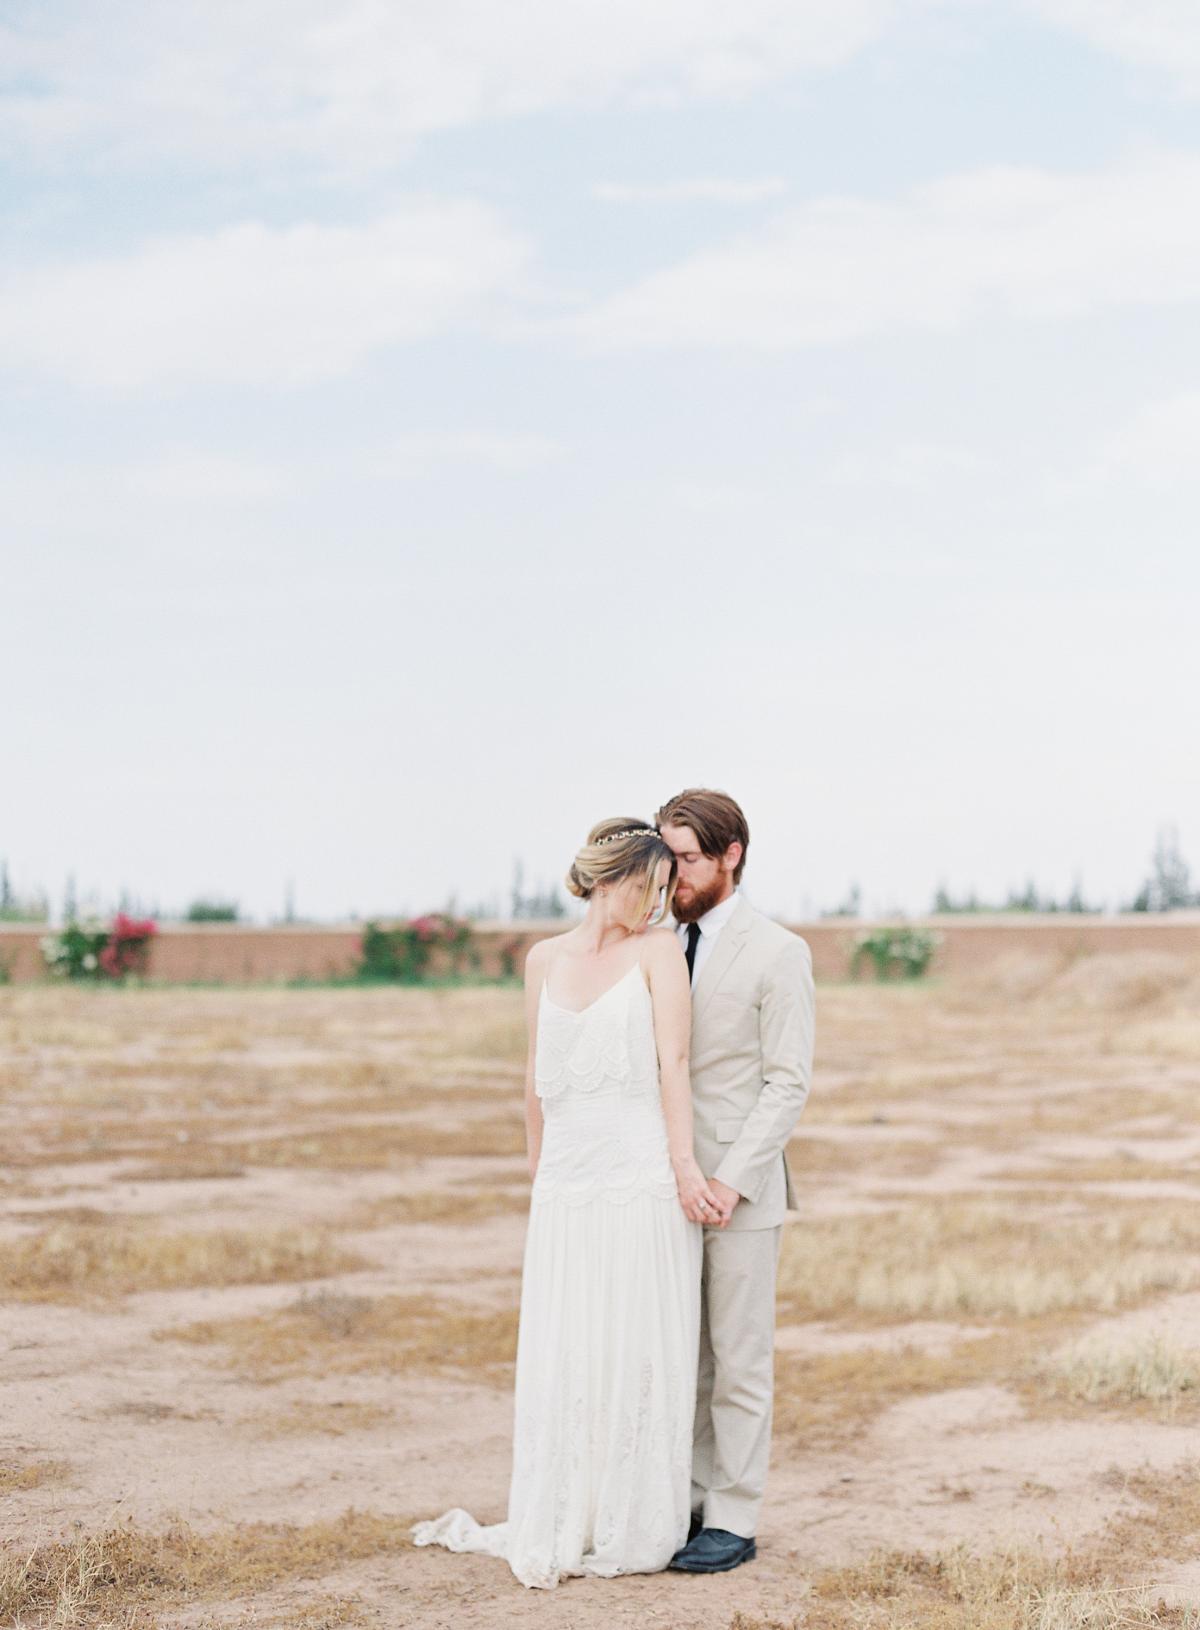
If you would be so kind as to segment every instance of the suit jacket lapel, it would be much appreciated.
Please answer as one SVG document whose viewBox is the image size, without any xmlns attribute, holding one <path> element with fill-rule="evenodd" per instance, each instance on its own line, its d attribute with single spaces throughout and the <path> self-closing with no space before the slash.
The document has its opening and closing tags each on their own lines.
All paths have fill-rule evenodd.
<svg viewBox="0 0 1200 1630">
<path fill-rule="evenodd" d="M 693 993 L 693 1020 L 701 1012 L 740 952 L 753 920 L 753 910 L 742 896 L 736 909 L 719 934 L 715 944 L 700 970 Z"/>
</svg>

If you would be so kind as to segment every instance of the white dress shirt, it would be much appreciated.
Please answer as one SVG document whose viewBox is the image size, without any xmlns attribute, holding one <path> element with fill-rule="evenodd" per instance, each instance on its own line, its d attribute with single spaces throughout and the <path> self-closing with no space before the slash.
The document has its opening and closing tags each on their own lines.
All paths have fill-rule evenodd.
<svg viewBox="0 0 1200 1630">
<path fill-rule="evenodd" d="M 704 962 L 710 954 L 720 932 L 735 910 L 740 898 L 740 891 L 735 888 L 732 893 L 697 920 L 700 936 L 696 944 L 691 983 L 694 989 Z M 686 953 L 689 924 L 677 923 L 677 933 Z"/>
</svg>

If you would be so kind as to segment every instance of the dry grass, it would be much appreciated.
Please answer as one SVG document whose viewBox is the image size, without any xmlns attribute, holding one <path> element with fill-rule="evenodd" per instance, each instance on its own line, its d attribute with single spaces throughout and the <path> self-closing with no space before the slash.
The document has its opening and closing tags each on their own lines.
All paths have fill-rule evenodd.
<svg viewBox="0 0 1200 1630">
<path fill-rule="evenodd" d="M 1033 1010 L 1040 1022 L 1098 1015 L 1132 1015 L 1146 1009 L 1169 1009 L 1175 1002 L 1192 1000 L 1200 978 L 1200 960 L 1192 956 L 1146 949 L 1076 955 L 1059 952 L 1012 951 L 946 982 L 946 1005 L 964 1014 L 1025 1007 Z"/>
<path fill-rule="evenodd" d="M 240 1179 L 246 1176 L 244 1167 L 234 1162 L 212 1159 L 198 1158 L 192 1152 L 182 1152 L 177 1165 L 163 1162 L 121 1171 L 121 1180 L 127 1182 L 202 1181 Z"/>
<path fill-rule="evenodd" d="M 70 1462 L 60 1459 L 31 1459 L 19 1462 L 0 1458 L 0 1493 L 9 1493 L 28 1490 L 52 1482 L 64 1481 L 72 1474 Z"/>
<path fill-rule="evenodd" d="M 375 1169 L 404 1169 L 417 1159 L 435 1156 L 479 1157 L 510 1156 L 525 1152 L 524 1120 L 515 1111 L 511 1116 L 460 1120 L 453 1124 L 438 1125 L 423 1121 L 348 1122 L 308 1132 L 237 1141 L 228 1150 L 249 1166 L 370 1170 Z"/>
<path fill-rule="evenodd" d="M 311 1279 L 351 1271 L 364 1265 L 361 1258 L 333 1242 L 326 1232 L 311 1228 L 281 1228 L 254 1230 L 158 1231 L 145 1221 L 121 1220 L 99 1226 L 94 1222 L 61 1222 L 26 1239 L 0 1242 L 0 1293 L 9 1298 L 32 1301 L 77 1301 L 118 1297 L 140 1291 Z"/>
<path fill-rule="evenodd" d="M 349 1229 L 369 1229 L 416 1222 L 458 1225 L 469 1225 L 502 1215 L 524 1215 L 529 1209 L 529 1185 L 527 1180 L 523 1188 L 474 1187 L 465 1192 L 461 1189 L 416 1190 L 371 1201 L 343 1215 L 338 1226 Z"/>
<path fill-rule="evenodd" d="M 358 1170 L 406 1170 L 420 1159 L 441 1157 L 486 1158 L 515 1156 L 525 1153 L 524 1121 L 515 1107 L 505 1116 L 467 1116 L 461 1112 L 439 1125 L 423 1119 L 354 1120 L 350 1107 L 335 1120 L 306 1130 L 267 1135 L 228 1134 L 220 1143 L 212 1138 L 212 1120 L 132 1131 L 134 1119 L 118 1131 L 96 1122 L 85 1128 L 64 1122 L 58 1137 L 47 1136 L 27 1146 L 13 1158 L 28 1168 L 49 1164 L 134 1159 L 145 1163 L 120 1170 L 121 1181 L 172 1181 L 246 1176 L 246 1168 Z M 504 1093 L 504 1100 L 513 1106 L 512 1093 Z"/>
<path fill-rule="evenodd" d="M 1093 1011 L 1125 1013 L 1152 1005 L 1168 1002 L 1195 984 L 1200 972 L 1195 959 L 1176 954 L 1142 950 L 1133 952 L 1093 954 L 1080 957 L 1054 979 L 1042 994 L 1047 1005 L 1076 1006 Z"/>
<path fill-rule="evenodd" d="M 391 1408 L 363 1401 L 347 1400 L 327 1401 L 297 1399 L 281 1410 L 256 1414 L 245 1418 L 241 1424 L 256 1436 L 267 1438 L 322 1435 L 340 1437 L 349 1433 L 369 1431 L 393 1420 L 395 1411 Z"/>
<path fill-rule="evenodd" d="M 928 1351 L 911 1345 L 895 1350 L 870 1346 L 833 1354 L 807 1355 L 778 1352 L 775 1364 L 775 1430 L 808 1447 L 846 1440 L 886 1409 L 904 1399 L 987 1383 L 1010 1383 L 1024 1376 L 1032 1353 L 1041 1349 L 1041 1333 L 1003 1334 L 959 1342 L 944 1351 Z"/>
<path fill-rule="evenodd" d="M 998 1199 L 976 1202 L 925 1200 L 880 1213 L 809 1220 L 803 1228 L 785 1231 L 779 1274 L 780 1303 L 791 1316 L 811 1315 L 896 1320 L 911 1318 L 1022 1319 L 1070 1310 L 1106 1312 L 1200 1284 L 1200 1211 L 1180 1204 L 1106 1206 L 1093 1212 L 1045 1221 Z"/>
<path fill-rule="evenodd" d="M 1193 1461 L 1170 1474 L 1158 1475 L 1144 1471 L 1127 1474 L 1114 1467 L 1109 1480 L 1120 1492 L 1139 1502 L 1140 1509 L 1124 1513 L 1103 1535 L 1101 1553 L 1108 1566 L 1128 1566 L 1132 1558 L 1139 1563 L 1158 1558 L 1195 1560 L 1200 1526 L 1200 1462 Z"/>
<path fill-rule="evenodd" d="M 194 1160 L 201 1150 L 203 1158 L 210 1161 L 229 1154 L 210 1144 L 215 1122 L 212 1116 L 180 1117 L 162 1114 L 143 1104 L 120 1119 L 97 1115 L 75 1118 L 24 1119 L 21 1124 L 21 1141 L 5 1151 L 5 1161 L 17 1168 L 29 1169 L 52 1164 L 74 1164 L 132 1158 L 169 1160 L 180 1153 Z"/>
<path fill-rule="evenodd" d="M 1119 1515 L 1091 1545 L 1054 1556 L 1039 1548 L 1015 1548 L 982 1555 L 961 1544 L 936 1554 L 879 1549 L 856 1565 L 822 1570 L 814 1579 L 802 1618 L 794 1622 L 805 1630 L 1127 1630 L 1200 1630 L 1200 1605 L 1168 1606 L 1153 1585 L 1154 1572 L 1163 1557 L 1194 1558 L 1196 1533 L 1200 1531 L 1200 1467 L 1193 1465 L 1162 1475 L 1115 1476 L 1118 1489 L 1139 1502 L 1139 1509 Z M 775 1622 L 742 1614 L 731 1622 L 741 1630 L 765 1630 Z"/>
<path fill-rule="evenodd" d="M 281 1630 L 335 1630 L 339 1626 L 378 1623 L 378 1616 L 365 1609 L 355 1597 L 323 1595 L 314 1599 L 307 1599 L 288 1610 L 286 1617 L 275 1616 Z M 196 1630 L 226 1630 L 226 1627 L 201 1623 Z"/>
<path fill-rule="evenodd" d="M 1117 1343 L 1102 1337 L 1091 1336 L 1044 1360 L 1038 1375 L 1052 1392 L 1084 1403 L 1117 1406 L 1152 1404 L 1164 1417 L 1175 1414 L 1183 1400 L 1195 1403 L 1200 1389 L 1200 1356 L 1156 1334 Z"/>
<path fill-rule="evenodd" d="M 123 1625 L 151 1627 L 154 1614 L 198 1601 L 253 1595 L 285 1582 L 317 1578 L 354 1560 L 393 1551 L 408 1544 L 412 1519 L 349 1510 L 338 1517 L 305 1525 L 250 1523 L 203 1535 L 180 1520 L 160 1532 L 146 1532 L 131 1521 L 67 1542 L 40 1543 L 0 1554 L 0 1621 L 26 1623 L 36 1614 L 38 1621 L 86 1628 L 108 1623 L 120 1612 Z"/>
<path fill-rule="evenodd" d="M 160 1400 L 127 1400 L 109 1406 L 103 1413 L 109 1416 L 126 1418 L 139 1422 L 159 1422 L 169 1420 L 182 1420 L 189 1421 L 222 1419 L 221 1415 L 215 1410 L 208 1408 L 189 1409 L 166 1403 Z"/>
<path fill-rule="evenodd" d="M 936 1396 L 947 1391 L 990 1384 L 1006 1389 L 1026 1413 L 1052 1418 L 1105 1412 L 1164 1419 L 1200 1414 L 1200 1355 L 1184 1352 L 1158 1337 L 1114 1346 L 1094 1337 L 1046 1357 L 1046 1348 L 1068 1328 L 1062 1319 L 1033 1321 L 984 1337 L 960 1341 L 943 1350 L 865 1346 L 838 1353 L 811 1355 L 780 1350 L 775 1357 L 775 1430 L 805 1447 L 843 1445 L 886 1410 L 908 1398 Z"/>
<path fill-rule="evenodd" d="M 826 1177 L 865 1172 L 878 1177 L 900 1177 L 923 1176 L 935 1169 L 946 1153 L 945 1145 L 937 1140 L 908 1135 L 862 1138 L 833 1138 L 816 1136 L 809 1132 L 794 1137 L 787 1146 L 787 1159 L 794 1178 L 798 1181 L 815 1176 Z"/>
<path fill-rule="evenodd" d="M 25 1124 L 22 1145 L 5 1156 L 14 1167 L 31 1168 L 47 1165 L 136 1159 L 160 1170 L 256 1166 L 373 1169 L 401 1166 L 426 1155 L 511 1155 L 524 1152 L 524 1126 L 519 1099 L 511 1091 L 493 1095 L 468 1091 L 459 1102 L 459 1114 L 438 1125 L 421 1118 L 355 1119 L 356 1105 L 345 1105 L 331 1118 L 306 1130 L 266 1135 L 247 1135 L 243 1117 L 227 1117 L 224 1127 L 216 1114 L 169 1118 L 136 1111 L 121 1119 L 94 1117 Z M 508 1115 L 467 1115 L 464 1107 L 494 1097 L 508 1105 Z M 427 1095 L 417 1107 L 426 1113 L 430 1106 Z"/>
<path fill-rule="evenodd" d="M 1200 1183 L 1200 1169 L 1193 1165 L 1183 1165 L 1164 1160 L 1145 1160 L 1131 1154 L 1096 1160 L 1065 1159 L 1046 1166 L 1013 1169 L 996 1173 L 997 1178 L 1018 1180 L 1022 1182 L 1057 1186 L 1062 1184 L 1127 1182 Z"/>
<path fill-rule="evenodd" d="M 26 1207 L 13 1214 L 15 1220 L 25 1223 L 33 1221 L 40 1222 L 50 1220 L 57 1224 L 73 1224 L 92 1227 L 110 1224 L 116 1220 L 113 1213 L 98 1207 L 79 1204 Z"/>
<path fill-rule="evenodd" d="M 814 1581 L 812 1602 L 803 1620 L 805 1630 L 987 1630 L 1131 1630 L 1135 1627 L 1155 1627 L 1159 1630 L 1197 1630 L 1200 1614 L 1188 1609 L 1167 1607 L 1147 1585 L 1129 1586 L 1106 1574 L 1094 1560 L 1052 1557 L 1036 1549 L 1017 1549 L 981 1556 L 959 1546 L 941 1554 L 878 1552 L 861 1565 L 826 1571 Z M 744 1630 L 755 1622 L 747 1618 Z"/>
<path fill-rule="evenodd" d="M 276 1380 L 290 1375 L 373 1372 L 445 1374 L 500 1385 L 509 1380 L 516 1347 L 517 1311 L 481 1312 L 426 1297 L 388 1296 L 369 1298 L 322 1291 L 307 1295 L 273 1313 L 220 1320 L 207 1320 L 154 1333 L 157 1338 L 226 1347 L 226 1362 L 256 1380 Z"/>
</svg>

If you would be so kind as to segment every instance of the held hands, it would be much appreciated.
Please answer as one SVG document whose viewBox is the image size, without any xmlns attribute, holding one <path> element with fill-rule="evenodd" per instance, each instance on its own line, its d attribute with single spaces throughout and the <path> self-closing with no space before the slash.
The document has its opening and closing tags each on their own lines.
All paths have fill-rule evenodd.
<svg viewBox="0 0 1200 1630">
<path fill-rule="evenodd" d="M 709 1180 L 709 1188 L 716 1197 L 722 1209 L 722 1217 L 721 1226 L 724 1227 L 729 1221 L 742 1196 L 739 1191 L 715 1177 Z"/>
<path fill-rule="evenodd" d="M 706 1180 L 694 1158 L 676 1164 L 675 1174 L 680 1203 L 688 1219 L 708 1226 L 725 1227 L 733 1208 L 740 1196 L 726 1185 L 714 1180 Z"/>
</svg>

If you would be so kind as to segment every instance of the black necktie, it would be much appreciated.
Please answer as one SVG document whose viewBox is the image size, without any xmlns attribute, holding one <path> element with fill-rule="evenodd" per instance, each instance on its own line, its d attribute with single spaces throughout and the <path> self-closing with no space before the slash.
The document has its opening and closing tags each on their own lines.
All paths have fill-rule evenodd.
<svg viewBox="0 0 1200 1630">
<path fill-rule="evenodd" d="M 685 956 L 690 980 L 692 979 L 696 949 L 700 938 L 700 928 L 697 922 L 688 923 L 687 942 Z"/>
</svg>

